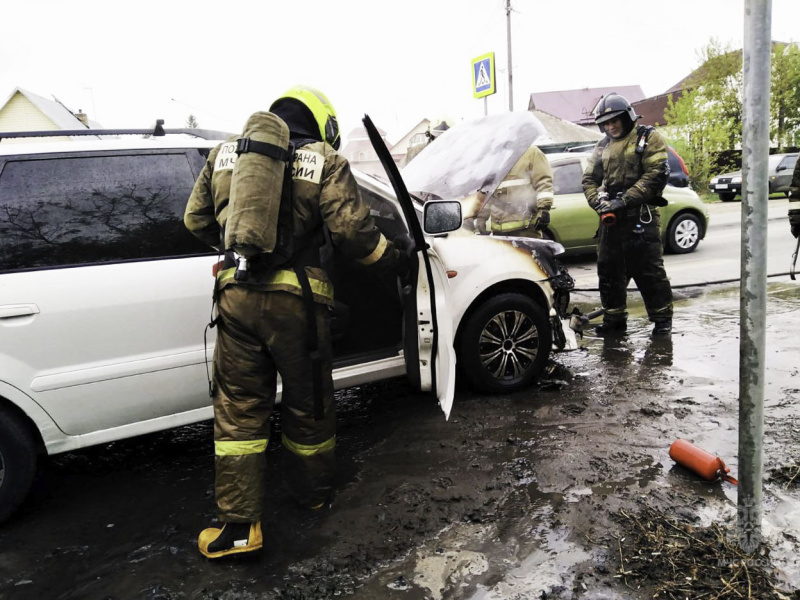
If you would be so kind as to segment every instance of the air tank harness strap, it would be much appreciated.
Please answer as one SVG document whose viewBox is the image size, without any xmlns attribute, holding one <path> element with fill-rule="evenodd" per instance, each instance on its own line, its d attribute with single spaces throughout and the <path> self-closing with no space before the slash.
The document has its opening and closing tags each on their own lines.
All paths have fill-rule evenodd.
<svg viewBox="0 0 800 600">
<path fill-rule="evenodd" d="M 249 152 L 254 152 L 281 161 L 287 162 L 292 158 L 293 154 L 292 148 L 286 149 L 276 145 L 265 142 L 261 142 L 250 138 L 238 138 L 236 150 L 237 155 Z"/>
<path fill-rule="evenodd" d="M 219 294 L 219 283 L 216 275 L 216 271 L 213 271 L 214 277 L 214 284 L 212 294 L 212 302 L 209 322 L 204 329 L 204 356 L 207 375 L 209 397 L 213 399 L 213 383 L 209 366 L 207 337 L 209 330 L 220 324 L 221 320 L 219 313 L 214 317 L 215 306 L 217 306 Z M 222 226 L 220 236 L 220 244 L 218 254 L 218 260 L 217 265 L 220 263 L 219 259 L 223 258 L 223 254 L 222 249 L 224 245 L 224 226 Z"/>
<path fill-rule="evenodd" d="M 314 419 L 318 421 L 324 419 L 324 407 L 322 391 L 322 373 L 321 354 L 319 348 L 315 306 L 311 288 L 304 266 L 295 266 L 294 270 L 301 287 L 307 314 L 307 344 L 312 363 L 312 385 L 314 401 Z"/>
</svg>

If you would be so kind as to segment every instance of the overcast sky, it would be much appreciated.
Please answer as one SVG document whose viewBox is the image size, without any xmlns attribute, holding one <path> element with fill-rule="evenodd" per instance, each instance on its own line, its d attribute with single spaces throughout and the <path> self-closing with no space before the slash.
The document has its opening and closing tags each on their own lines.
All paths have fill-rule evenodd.
<svg viewBox="0 0 800 600">
<path fill-rule="evenodd" d="M 134 2 L 28 0 L 4 4 L 0 53 L 0 103 L 18 86 L 49 99 L 55 97 L 76 112 L 79 108 L 105 127 L 145 127 L 162 117 L 170 127 L 183 127 L 189 114 L 194 114 L 201 127 L 239 131 L 252 111 L 266 110 L 274 99 L 296 82 L 317 87 L 327 94 L 337 109 L 344 136 L 359 125 L 367 112 L 393 143 L 423 118 L 471 119 L 484 115 L 484 101 L 472 98 L 471 60 L 490 51 L 496 54 L 498 92 L 487 100 L 489 114 L 508 110 L 507 24 L 504 0 L 403 0 L 397 3 L 377 0 L 295 0 L 291 2 L 224 0 L 138 0 Z M 512 0 L 511 31 L 514 110 L 526 110 L 530 93 L 600 86 L 640 85 L 647 96 L 662 93 L 699 66 L 699 52 L 712 38 L 740 49 L 742 44 L 745 0 Z M 773 0 L 772 39 L 800 42 L 800 0 Z"/>
</svg>

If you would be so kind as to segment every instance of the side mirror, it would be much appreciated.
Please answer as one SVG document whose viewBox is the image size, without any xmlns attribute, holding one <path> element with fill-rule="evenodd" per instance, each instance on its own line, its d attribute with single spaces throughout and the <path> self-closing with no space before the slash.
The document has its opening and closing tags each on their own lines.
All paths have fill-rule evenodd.
<svg viewBox="0 0 800 600">
<path fill-rule="evenodd" d="M 462 224 L 462 218 L 461 203 L 458 201 L 430 201 L 425 204 L 423 208 L 423 228 L 425 233 L 430 234 L 441 234 L 456 230 L 460 228 Z"/>
<path fill-rule="evenodd" d="M 784 165 L 780 165 L 776 167 L 776 171 L 780 171 L 787 170 L 788 167 Z"/>
</svg>

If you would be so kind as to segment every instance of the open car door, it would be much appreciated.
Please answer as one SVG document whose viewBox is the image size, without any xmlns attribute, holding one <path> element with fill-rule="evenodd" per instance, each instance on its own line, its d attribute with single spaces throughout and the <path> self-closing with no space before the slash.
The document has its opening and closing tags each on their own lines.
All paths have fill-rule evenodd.
<svg viewBox="0 0 800 600">
<path fill-rule="evenodd" d="M 411 381 L 422 391 L 433 391 L 448 420 L 454 399 L 456 355 L 453 346 L 453 324 L 447 301 L 448 282 L 443 264 L 431 247 L 427 244 L 412 201 L 389 151 L 370 118 L 365 116 L 363 121 L 371 142 L 385 170 L 395 192 L 415 247 L 416 262 L 412 261 L 411 273 L 403 291 L 404 335 L 404 351 L 407 373 Z"/>
</svg>

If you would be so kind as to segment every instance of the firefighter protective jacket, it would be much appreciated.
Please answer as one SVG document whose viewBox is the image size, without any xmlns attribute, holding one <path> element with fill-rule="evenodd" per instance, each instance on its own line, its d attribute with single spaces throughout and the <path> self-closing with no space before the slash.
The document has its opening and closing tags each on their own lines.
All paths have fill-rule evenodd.
<svg viewBox="0 0 800 600">
<path fill-rule="evenodd" d="M 318 231 L 319 247 L 323 242 L 322 226 L 327 226 L 334 246 L 346 256 L 365 266 L 373 265 L 394 270 L 400 253 L 379 231 L 369 213 L 369 207 L 361 198 L 347 160 L 326 143 L 316 141 L 295 150 L 293 167 L 294 217 L 293 225 L 295 238 Z M 186 208 L 184 221 L 188 229 L 201 240 L 214 247 L 219 247 L 221 231 L 225 224 L 227 206 L 230 193 L 230 181 L 236 156 L 235 152 L 236 142 L 228 141 L 212 150 L 201 173 L 196 182 Z M 285 291 L 302 296 L 300 285 L 292 269 L 278 269 L 267 273 L 253 272 L 245 285 L 269 291 Z M 333 287 L 323 268 L 315 266 L 305 266 L 315 301 L 329 305 L 333 305 Z M 220 287 L 239 283 L 233 279 L 235 268 L 220 270 L 217 276 Z"/>
<path fill-rule="evenodd" d="M 543 211 L 551 209 L 554 197 L 552 171 L 545 154 L 536 146 L 530 146 L 514 165 L 480 213 L 479 218 L 491 217 L 491 231 L 503 233 L 526 228 L 533 224 Z"/>
<path fill-rule="evenodd" d="M 657 130 L 651 129 L 645 140 L 642 152 L 636 153 L 637 144 L 641 144 L 639 130 L 635 125 L 628 134 L 620 139 L 610 139 L 604 144 L 602 140 L 595 149 L 582 179 L 583 187 L 587 201 L 592 208 L 596 210 L 598 190 L 605 190 L 612 199 L 621 191 L 626 208 L 637 211 L 644 203 L 657 205 L 669 177 L 668 156 L 666 142 Z"/>
</svg>

